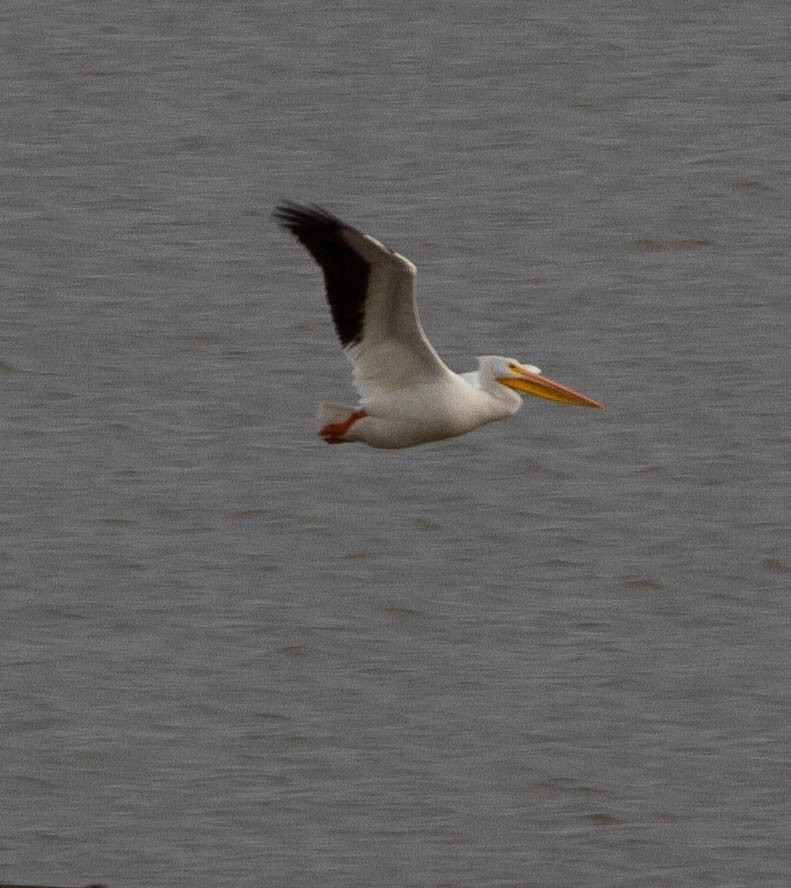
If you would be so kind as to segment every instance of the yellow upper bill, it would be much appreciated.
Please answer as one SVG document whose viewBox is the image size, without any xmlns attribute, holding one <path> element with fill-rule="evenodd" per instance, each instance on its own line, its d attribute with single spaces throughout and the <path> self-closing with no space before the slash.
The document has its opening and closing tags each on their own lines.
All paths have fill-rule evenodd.
<svg viewBox="0 0 791 888">
<path fill-rule="evenodd" d="M 571 405 L 598 408 L 603 408 L 602 404 L 587 397 L 561 384 L 536 373 L 530 372 L 519 366 L 512 365 L 511 370 L 517 375 L 506 377 L 500 377 L 498 381 L 508 387 L 524 393 Z"/>
</svg>

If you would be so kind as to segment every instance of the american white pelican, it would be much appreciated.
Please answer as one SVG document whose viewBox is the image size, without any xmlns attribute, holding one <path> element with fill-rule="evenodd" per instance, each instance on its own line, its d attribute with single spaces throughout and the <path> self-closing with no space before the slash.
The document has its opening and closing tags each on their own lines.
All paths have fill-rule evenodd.
<svg viewBox="0 0 791 888">
<path fill-rule="evenodd" d="M 506 357 L 486 356 L 478 357 L 479 370 L 458 375 L 448 368 L 428 341 L 419 320 L 415 295 L 416 268 L 410 261 L 316 205 L 307 207 L 285 202 L 276 208 L 273 218 L 305 246 L 323 271 L 328 301 L 342 348 L 353 364 L 353 379 L 360 396 L 358 405 L 324 404 L 318 410 L 319 435 L 328 443 L 362 442 L 376 448 L 402 448 L 460 435 L 485 424 L 514 415 L 522 404 L 521 392 L 568 404 L 600 408 L 601 404 L 541 375 L 539 368 Z"/>
</svg>

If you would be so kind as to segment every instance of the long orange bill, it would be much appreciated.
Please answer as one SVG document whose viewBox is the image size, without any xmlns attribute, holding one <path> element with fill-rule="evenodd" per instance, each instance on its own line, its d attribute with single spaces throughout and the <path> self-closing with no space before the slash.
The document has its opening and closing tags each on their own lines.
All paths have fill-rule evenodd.
<svg viewBox="0 0 791 888">
<path fill-rule="evenodd" d="M 587 397 L 559 383 L 538 374 L 527 371 L 521 368 L 513 367 L 513 371 L 520 375 L 515 377 L 502 377 L 497 381 L 508 387 L 535 396 L 571 405 L 598 408 L 603 408 L 602 404 Z"/>
</svg>

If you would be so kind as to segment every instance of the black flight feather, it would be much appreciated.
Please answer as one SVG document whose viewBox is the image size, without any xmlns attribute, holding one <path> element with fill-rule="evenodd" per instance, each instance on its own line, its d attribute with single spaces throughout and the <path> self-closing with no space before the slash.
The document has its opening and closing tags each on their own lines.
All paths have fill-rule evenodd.
<svg viewBox="0 0 791 888">
<path fill-rule="evenodd" d="M 342 238 L 343 230 L 354 230 L 335 216 L 315 204 L 308 207 L 289 202 L 285 202 L 276 207 L 273 216 L 280 226 L 289 231 L 305 246 L 323 271 L 327 297 L 335 327 L 343 347 L 348 347 L 362 341 L 365 307 L 370 270 L 370 264 Z"/>
</svg>

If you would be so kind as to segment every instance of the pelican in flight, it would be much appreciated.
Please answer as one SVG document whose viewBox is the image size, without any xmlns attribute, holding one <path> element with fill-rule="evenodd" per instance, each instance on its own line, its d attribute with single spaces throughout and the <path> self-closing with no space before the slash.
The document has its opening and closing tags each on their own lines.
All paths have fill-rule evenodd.
<svg viewBox="0 0 791 888">
<path fill-rule="evenodd" d="M 302 243 L 322 269 L 333 321 L 343 349 L 353 366 L 353 380 L 360 397 L 357 405 L 323 404 L 318 410 L 319 434 L 329 444 L 361 442 L 377 448 L 403 448 L 461 435 L 493 421 L 508 418 L 520 409 L 523 393 L 573 405 L 601 408 L 599 403 L 541 375 L 539 368 L 501 356 L 479 356 L 478 370 L 457 375 L 441 359 L 423 332 L 416 307 L 416 268 L 412 262 L 318 206 L 301 206 L 287 201 L 276 208 L 273 218 Z"/>
</svg>

